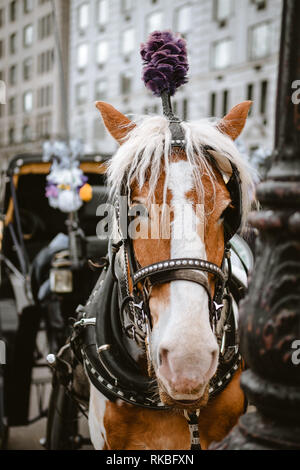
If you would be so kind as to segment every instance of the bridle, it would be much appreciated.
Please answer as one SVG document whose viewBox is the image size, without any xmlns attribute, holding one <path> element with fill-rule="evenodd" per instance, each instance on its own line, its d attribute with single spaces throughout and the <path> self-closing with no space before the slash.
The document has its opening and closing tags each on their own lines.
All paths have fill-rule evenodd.
<svg viewBox="0 0 300 470">
<path fill-rule="evenodd" d="M 149 304 L 152 287 L 157 285 L 180 280 L 190 281 L 203 287 L 207 294 L 211 326 L 214 333 L 221 316 L 225 291 L 231 276 L 230 247 L 228 243 L 240 225 L 241 219 L 241 196 L 239 175 L 236 167 L 232 164 L 232 176 L 226 185 L 232 198 L 232 205 L 227 209 L 224 217 L 225 231 L 225 247 L 222 262 L 220 267 L 213 263 L 203 259 L 193 258 L 168 259 L 149 265 L 141 267 L 135 256 L 132 239 L 127 236 L 127 228 L 130 222 L 129 209 L 130 201 L 129 191 L 125 177 L 115 204 L 118 227 L 121 239 L 118 245 L 114 245 L 113 250 L 118 250 L 123 245 L 124 254 L 122 279 L 120 283 L 123 288 L 121 294 L 121 315 L 130 319 L 125 328 L 125 333 L 140 345 L 144 343 L 148 344 L 148 338 L 152 328 L 152 324 Z M 184 148 L 185 140 L 172 139 L 172 147 Z M 212 297 L 208 281 L 208 274 L 212 276 L 215 281 L 214 295 Z M 215 165 L 210 152 L 212 148 L 206 147 L 207 158 Z M 126 221 L 125 231 L 121 221 Z M 132 287 L 131 293 L 129 288 L 130 282 Z M 120 200 L 128 202 L 124 205 Z"/>
</svg>

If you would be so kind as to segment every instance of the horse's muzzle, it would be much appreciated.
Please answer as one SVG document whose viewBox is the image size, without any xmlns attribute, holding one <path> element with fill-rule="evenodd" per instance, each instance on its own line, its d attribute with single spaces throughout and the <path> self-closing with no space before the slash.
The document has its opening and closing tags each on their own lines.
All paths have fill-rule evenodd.
<svg viewBox="0 0 300 470">
<path fill-rule="evenodd" d="M 204 370 L 200 361 L 195 359 L 194 361 L 187 357 L 177 357 L 165 349 L 161 349 L 160 354 L 160 363 L 157 371 L 158 379 L 163 385 L 169 395 L 175 400 L 181 400 L 193 401 L 201 398 L 206 388 L 209 381 L 216 371 L 218 360 L 218 353 L 217 349 L 211 352 L 210 357 Z"/>
</svg>

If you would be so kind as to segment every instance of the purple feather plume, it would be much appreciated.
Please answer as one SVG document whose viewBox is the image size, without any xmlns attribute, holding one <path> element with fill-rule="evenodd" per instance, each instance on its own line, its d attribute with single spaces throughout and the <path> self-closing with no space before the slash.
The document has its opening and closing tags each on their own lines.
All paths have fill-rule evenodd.
<svg viewBox="0 0 300 470">
<path fill-rule="evenodd" d="M 177 89 L 188 81 L 187 74 L 189 67 L 187 60 L 187 53 L 185 40 L 169 31 L 155 31 L 149 37 L 146 43 L 141 45 L 141 55 L 144 65 L 142 78 L 147 88 L 151 90 L 155 96 L 161 96 L 163 92 L 167 91 L 172 97 Z"/>
</svg>

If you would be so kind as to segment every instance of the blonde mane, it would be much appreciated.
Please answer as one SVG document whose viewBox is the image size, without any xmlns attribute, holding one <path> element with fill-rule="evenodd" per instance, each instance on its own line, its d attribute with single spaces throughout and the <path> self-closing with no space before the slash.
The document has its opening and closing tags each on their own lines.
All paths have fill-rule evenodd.
<svg viewBox="0 0 300 470">
<path fill-rule="evenodd" d="M 120 191 L 120 186 L 125 177 L 128 189 L 135 179 L 141 189 L 144 185 L 150 169 L 149 188 L 150 188 L 149 197 L 152 198 L 162 169 L 166 172 L 164 195 L 166 195 L 168 184 L 170 157 L 172 151 L 171 142 L 171 136 L 168 119 L 161 116 L 143 116 L 135 120 L 136 126 L 129 133 L 126 139 L 112 158 L 108 164 L 108 183 L 112 198 Z M 242 199 L 242 222 L 244 226 L 254 195 L 253 173 L 247 162 L 243 159 L 233 141 L 219 130 L 214 122 L 206 120 L 201 120 L 196 122 L 183 122 L 182 126 L 185 132 L 187 160 L 193 169 L 195 177 L 195 185 L 202 201 L 204 197 L 204 189 L 201 179 L 204 174 L 208 175 L 214 188 L 216 179 L 214 171 L 207 157 L 205 147 L 211 147 L 215 150 L 211 153 L 224 177 L 226 183 L 230 177 L 231 171 L 230 161 L 236 166 L 240 174 Z"/>
</svg>

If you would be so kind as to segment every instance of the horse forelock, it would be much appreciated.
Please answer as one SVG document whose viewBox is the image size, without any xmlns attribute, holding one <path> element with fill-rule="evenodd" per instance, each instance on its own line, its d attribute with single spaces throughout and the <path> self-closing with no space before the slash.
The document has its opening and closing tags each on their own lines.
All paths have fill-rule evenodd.
<svg viewBox="0 0 300 470">
<path fill-rule="evenodd" d="M 163 194 L 165 203 L 170 173 L 170 165 L 174 159 L 174 149 L 171 144 L 171 135 L 168 118 L 160 116 L 146 116 L 135 119 L 136 124 L 128 134 L 126 139 L 112 158 L 108 164 L 108 181 L 112 199 L 119 191 L 124 179 L 130 193 L 133 181 L 137 183 L 140 189 L 148 182 L 148 192 L 147 197 L 152 200 L 154 196 L 159 178 L 163 170 L 165 176 Z M 194 122 L 182 122 L 186 138 L 185 158 L 192 168 L 197 193 L 200 200 L 204 201 L 205 188 L 203 182 L 203 176 L 208 177 L 215 193 L 216 181 L 216 171 L 212 167 L 205 149 L 208 145 L 214 149 L 212 155 L 221 171 L 225 181 L 229 180 L 230 174 L 228 162 L 232 162 L 237 167 L 241 181 L 242 205 L 242 223 L 244 224 L 251 206 L 254 192 L 253 173 L 247 161 L 242 157 L 233 141 L 219 130 L 215 122 L 207 120 L 202 120 Z"/>
</svg>

